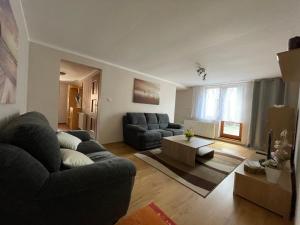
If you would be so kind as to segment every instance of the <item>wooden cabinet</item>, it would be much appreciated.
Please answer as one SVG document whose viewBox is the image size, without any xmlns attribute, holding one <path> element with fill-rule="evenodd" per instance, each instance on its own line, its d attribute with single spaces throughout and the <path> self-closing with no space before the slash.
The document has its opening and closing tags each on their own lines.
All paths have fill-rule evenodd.
<svg viewBox="0 0 300 225">
<path fill-rule="evenodd" d="M 76 108 L 70 107 L 69 112 L 69 123 L 68 125 L 71 130 L 75 130 L 79 129 L 79 114 L 81 111 L 81 109 L 80 108 Z"/>
<path fill-rule="evenodd" d="M 79 112 L 83 111 L 82 110 L 81 106 L 81 102 L 78 103 L 76 100 L 76 95 L 78 95 L 78 93 L 81 97 L 82 99 L 82 88 L 76 87 L 78 86 L 69 85 L 68 90 L 68 100 L 67 98 L 68 106 L 68 127 L 72 130 L 80 129 L 79 128 Z"/>
<path fill-rule="evenodd" d="M 293 50 L 292 50 L 280 53 L 277 54 L 282 75 L 283 80 L 293 82 L 300 82 L 300 49 L 295 49 Z"/>
<path fill-rule="evenodd" d="M 281 139 L 280 134 L 284 129 L 287 129 L 288 133 L 287 137 L 288 139 L 288 143 L 293 143 L 294 145 L 294 141 L 296 126 L 296 113 L 295 109 L 287 106 L 273 106 L 268 109 L 268 114 L 266 126 L 267 127 L 266 131 L 268 132 L 272 129 L 272 145 L 270 146 L 274 146 L 274 144 L 275 140 L 279 140 Z"/>
<path fill-rule="evenodd" d="M 289 169 L 284 169 L 281 174 L 281 175 L 277 184 L 275 184 L 268 182 L 265 175 L 261 175 L 251 174 L 244 171 L 243 166 L 237 170 L 235 174 L 234 189 L 234 194 L 242 197 L 254 203 L 278 214 L 282 216 L 287 219 L 291 218 L 290 217 L 292 206 L 292 190 L 291 173 Z"/>
</svg>

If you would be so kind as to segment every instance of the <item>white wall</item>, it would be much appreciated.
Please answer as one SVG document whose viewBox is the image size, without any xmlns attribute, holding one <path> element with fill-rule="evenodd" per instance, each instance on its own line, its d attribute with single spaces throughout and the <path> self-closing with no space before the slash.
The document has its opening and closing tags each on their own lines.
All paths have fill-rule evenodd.
<svg viewBox="0 0 300 225">
<path fill-rule="evenodd" d="M 183 123 L 185 119 L 191 119 L 192 106 L 193 90 L 192 88 L 187 88 L 189 89 L 181 90 L 177 90 L 176 95 L 175 114 L 175 122 L 179 123 Z"/>
<path fill-rule="evenodd" d="M 122 140 L 122 116 L 127 112 L 153 112 L 168 113 L 171 121 L 174 121 L 175 100 L 176 92 L 176 87 L 173 85 L 168 83 L 155 80 L 136 74 L 115 68 L 111 67 L 102 70 L 102 84 L 100 110 L 100 139 L 103 143 L 112 142 L 116 142 Z M 134 103 L 132 102 L 133 82 L 134 78 L 138 78 L 160 83 L 160 105 L 153 105 Z M 111 98 L 113 101 L 107 101 L 107 98 Z"/>
<path fill-rule="evenodd" d="M 59 75 L 60 61 L 58 58 L 57 54 L 50 54 L 55 52 L 50 51 L 46 48 L 42 48 L 37 45 L 30 43 L 29 52 L 29 62 L 28 85 L 27 111 L 38 111 L 44 114 L 47 118 L 54 129 L 58 128 L 57 127 L 58 119 L 58 110 L 59 88 Z"/>
<path fill-rule="evenodd" d="M 17 87 L 16 104 L 12 104 L 0 105 L 0 125 L 6 122 L 8 118 L 21 112 L 22 113 L 26 111 L 27 89 L 28 62 L 28 49 L 29 45 L 27 33 L 22 12 L 20 2 L 21 1 L 11 0 L 11 6 L 15 16 L 19 31 L 19 41 L 18 46 L 19 44 L 18 54 L 17 83 Z"/>
<path fill-rule="evenodd" d="M 66 83 L 60 82 L 59 85 L 59 97 L 58 114 L 58 123 L 66 123 L 67 121 L 67 106 L 68 88 L 68 84 Z"/>
<path fill-rule="evenodd" d="M 101 94 L 98 112 L 100 113 L 100 120 L 98 120 L 98 135 L 97 139 L 102 143 L 106 143 L 122 141 L 122 116 L 127 112 L 157 112 L 168 113 L 171 121 L 174 121 L 176 86 L 170 83 L 159 80 L 110 65 L 97 61 L 93 59 L 81 56 L 68 52 L 51 48 L 35 43 L 30 43 L 29 73 L 28 86 L 28 110 L 36 110 L 45 114 L 53 128 L 57 129 L 58 113 L 58 101 L 59 85 L 58 81 L 59 77 L 59 63 L 61 59 L 65 59 L 97 68 L 102 69 Z M 133 83 L 134 78 L 144 79 L 153 82 L 159 83 L 161 88 L 160 97 L 160 105 L 152 105 L 132 103 Z"/>
</svg>

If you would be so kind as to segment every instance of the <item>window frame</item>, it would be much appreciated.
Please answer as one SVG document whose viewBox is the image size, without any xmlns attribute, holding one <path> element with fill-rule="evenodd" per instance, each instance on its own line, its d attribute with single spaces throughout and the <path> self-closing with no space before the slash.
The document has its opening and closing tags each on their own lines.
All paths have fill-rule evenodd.
<svg viewBox="0 0 300 225">
<path fill-rule="evenodd" d="M 229 121 L 221 121 L 220 132 L 220 137 L 225 138 L 227 138 L 235 140 L 241 141 L 242 135 L 243 125 L 242 123 L 238 123 Z M 224 133 L 224 123 L 226 122 L 239 124 L 240 125 L 240 129 L 239 136 L 233 135 L 228 134 Z"/>
</svg>

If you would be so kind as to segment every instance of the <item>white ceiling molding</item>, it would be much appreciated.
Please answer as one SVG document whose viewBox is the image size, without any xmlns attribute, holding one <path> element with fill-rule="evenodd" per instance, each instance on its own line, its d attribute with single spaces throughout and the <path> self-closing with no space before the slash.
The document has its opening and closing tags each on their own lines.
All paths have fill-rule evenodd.
<svg viewBox="0 0 300 225">
<path fill-rule="evenodd" d="M 168 80 L 162 79 L 156 76 L 145 73 L 135 70 L 119 65 L 105 61 L 105 60 L 98 59 L 94 57 L 84 54 L 68 49 L 59 47 L 57 46 L 42 42 L 37 40 L 32 40 L 31 38 L 30 42 L 55 50 L 67 53 L 73 55 L 74 55 L 87 59 L 100 63 L 104 64 L 117 68 L 130 72 L 145 76 L 150 78 L 165 82 L 169 83 L 176 86 L 176 88 L 181 89 L 186 89 L 187 87 L 181 84 L 173 82 Z"/>
<path fill-rule="evenodd" d="M 96 69 L 91 72 L 83 76 L 80 80 L 81 81 L 90 76 L 94 75 L 99 74 L 100 70 L 98 69 Z"/>
<path fill-rule="evenodd" d="M 171 83 L 180 87 L 236 82 L 240 81 L 273 77 L 281 73 L 276 58 L 276 53 L 286 51 L 288 44 L 288 39 L 296 35 L 300 35 L 299 23 L 300 19 L 300 0 L 258 0 L 244 1 L 236 0 L 218 1 L 204 0 L 190 1 L 168 0 L 164 1 L 156 0 L 151 1 L 129 0 L 116 1 L 94 0 L 64 0 L 21 0 L 31 41 L 42 45 L 88 58 L 105 64 L 153 78 Z M 207 78 L 204 82 L 197 75 L 195 65 L 198 61 L 207 71 Z"/>
<path fill-rule="evenodd" d="M 64 74 L 65 75 L 60 75 L 60 80 L 75 81 L 79 81 L 90 75 L 94 74 L 96 72 L 100 73 L 99 72 L 100 69 L 93 67 L 88 66 L 84 64 L 79 63 L 62 59 L 60 62 L 60 72 L 63 72 Z"/>
</svg>

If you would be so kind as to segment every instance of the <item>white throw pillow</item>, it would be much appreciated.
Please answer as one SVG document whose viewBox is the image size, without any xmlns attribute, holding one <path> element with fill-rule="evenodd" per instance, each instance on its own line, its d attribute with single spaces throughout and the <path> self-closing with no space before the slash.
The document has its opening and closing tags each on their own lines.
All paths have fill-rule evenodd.
<svg viewBox="0 0 300 225">
<path fill-rule="evenodd" d="M 63 163 L 63 165 L 67 167 L 72 168 L 88 165 L 95 163 L 88 157 L 82 153 L 71 149 L 64 149 L 62 148 L 60 149 Z"/>
<path fill-rule="evenodd" d="M 63 132 L 58 132 L 57 135 L 58 140 L 61 147 L 68 149 L 71 149 L 76 150 L 78 145 L 82 142 L 80 139 L 70 134 Z"/>
</svg>

